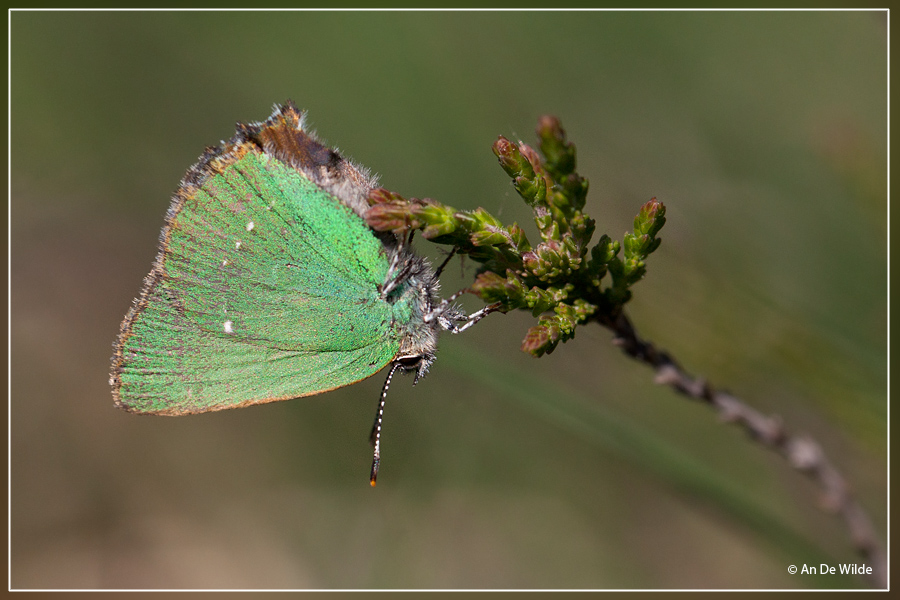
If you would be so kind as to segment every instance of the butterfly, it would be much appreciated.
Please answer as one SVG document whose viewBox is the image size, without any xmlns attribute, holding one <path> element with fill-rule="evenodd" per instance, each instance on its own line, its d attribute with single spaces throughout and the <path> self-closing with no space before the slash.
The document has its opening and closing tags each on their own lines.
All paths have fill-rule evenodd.
<svg viewBox="0 0 900 600">
<path fill-rule="evenodd" d="M 383 411 L 390 382 L 397 370 L 423 377 L 435 359 L 439 331 L 461 332 L 494 310 L 490 305 L 468 316 L 449 300 L 440 300 L 438 274 L 425 259 L 415 254 L 410 244 L 412 233 L 375 232 L 366 225 L 367 198 L 376 185 L 375 178 L 320 142 L 306 126 L 305 115 L 289 100 L 262 123 L 238 124 L 235 136 L 218 146 L 207 148 L 183 179 L 170 204 L 153 266 L 123 321 L 113 351 L 110 379 L 115 404 L 129 412 L 162 415 L 184 415 L 246 406 L 318 394 L 358 382 L 389 366 L 371 435 L 374 450 L 370 482 L 374 487 L 379 468 Z"/>
</svg>

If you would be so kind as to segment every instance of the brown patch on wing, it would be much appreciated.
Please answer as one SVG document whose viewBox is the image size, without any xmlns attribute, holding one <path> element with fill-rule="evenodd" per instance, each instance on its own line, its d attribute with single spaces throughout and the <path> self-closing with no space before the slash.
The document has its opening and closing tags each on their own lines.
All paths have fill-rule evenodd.
<svg viewBox="0 0 900 600">
<path fill-rule="evenodd" d="M 339 152 L 322 144 L 313 133 L 305 129 L 305 115 L 289 99 L 283 106 L 276 106 L 274 113 L 263 123 L 236 123 L 236 134 L 229 140 L 216 147 L 208 147 L 200 157 L 198 163 L 189 169 L 175 195 L 170 212 L 179 210 L 208 179 L 238 161 L 248 152 L 262 152 L 292 166 L 317 185 L 330 193 L 363 218 L 369 207 L 366 199 L 376 183 L 375 178 L 343 157 Z"/>
<path fill-rule="evenodd" d="M 333 177 L 339 176 L 343 159 L 338 152 L 324 146 L 303 130 L 303 115 L 290 103 L 279 109 L 271 118 L 255 131 L 251 127 L 246 130 L 250 137 L 256 140 L 267 153 L 286 163 L 291 164 L 307 172 L 312 172 L 317 174 L 321 171 L 327 172 Z"/>
<path fill-rule="evenodd" d="M 277 107 L 272 116 L 263 123 L 247 125 L 238 124 L 238 136 L 244 140 L 255 142 L 264 152 L 295 168 L 319 186 L 330 193 L 363 218 L 368 206 L 367 195 L 375 185 L 375 179 L 364 170 L 355 166 L 337 151 L 322 144 L 305 126 L 305 115 L 289 100 L 282 106 Z"/>
</svg>

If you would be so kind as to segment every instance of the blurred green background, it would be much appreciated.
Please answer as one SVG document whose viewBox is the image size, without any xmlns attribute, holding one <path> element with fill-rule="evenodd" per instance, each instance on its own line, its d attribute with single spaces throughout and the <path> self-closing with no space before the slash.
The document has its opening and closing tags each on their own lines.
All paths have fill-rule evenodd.
<svg viewBox="0 0 900 600">
<path fill-rule="evenodd" d="M 517 349 L 533 319 L 527 314 L 494 315 L 460 337 L 444 335 L 432 373 L 413 389 L 409 377 L 395 381 L 387 409 L 381 475 L 376 490 L 368 487 L 369 432 L 383 376 L 323 396 L 178 419 L 133 416 L 114 409 L 107 381 L 112 342 L 153 258 L 170 195 L 203 149 L 233 135 L 235 121 L 262 121 L 275 103 L 294 98 L 324 140 L 381 175 L 381 184 L 406 196 L 428 196 L 466 210 L 481 206 L 537 237 L 527 211 L 489 150 L 498 134 L 532 143 L 538 115 L 557 114 L 578 148 L 580 170 L 592 183 L 587 209 L 602 231 L 620 239 L 642 203 L 655 195 L 668 206 L 668 222 L 628 311 L 641 333 L 676 355 L 685 367 L 816 438 L 849 480 L 883 536 L 886 522 L 886 14 L 870 12 L 311 13 L 16 12 L 11 15 L 12 122 L 12 586 L 18 588 L 419 588 L 768 588 L 865 587 L 867 581 L 855 577 L 789 575 L 787 565 L 859 562 L 842 522 L 820 510 L 816 486 L 710 411 L 653 384 L 651 371 L 619 354 L 606 330 L 589 326 L 550 356 L 535 360 Z M 469 283 L 474 267 L 453 262 L 443 279 L 447 294 Z M 441 256 L 420 239 L 422 253 Z"/>
</svg>

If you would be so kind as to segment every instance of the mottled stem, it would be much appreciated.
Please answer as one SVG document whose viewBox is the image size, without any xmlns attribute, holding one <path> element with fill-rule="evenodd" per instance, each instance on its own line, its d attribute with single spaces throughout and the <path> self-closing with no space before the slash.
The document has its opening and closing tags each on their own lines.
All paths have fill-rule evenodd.
<svg viewBox="0 0 900 600">
<path fill-rule="evenodd" d="M 812 437 L 788 432 L 778 417 L 765 415 L 728 393 L 716 390 L 704 379 L 691 376 L 666 352 L 658 348 L 651 342 L 641 339 L 627 316 L 621 311 L 616 318 L 597 318 L 598 322 L 615 333 L 614 343 L 627 355 L 655 369 L 655 383 L 667 385 L 682 395 L 704 402 L 714 408 L 724 422 L 736 424 L 745 430 L 752 439 L 770 448 L 786 459 L 792 467 L 804 473 L 817 483 L 821 490 L 822 505 L 826 510 L 838 514 L 844 521 L 848 529 L 854 546 L 872 567 L 871 579 L 878 588 L 887 588 L 887 570 L 886 555 L 871 520 L 852 493 L 846 479 L 826 457 L 820 445 Z"/>
</svg>

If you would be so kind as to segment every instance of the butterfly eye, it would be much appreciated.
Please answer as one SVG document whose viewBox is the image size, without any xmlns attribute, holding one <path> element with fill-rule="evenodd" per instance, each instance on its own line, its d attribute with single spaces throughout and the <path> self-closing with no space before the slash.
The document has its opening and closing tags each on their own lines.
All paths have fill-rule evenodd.
<svg viewBox="0 0 900 600">
<path fill-rule="evenodd" d="M 395 359 L 394 363 L 398 365 L 405 370 L 412 370 L 417 369 L 422 362 L 424 357 L 421 355 L 415 355 L 413 356 L 405 356 Z"/>
</svg>

